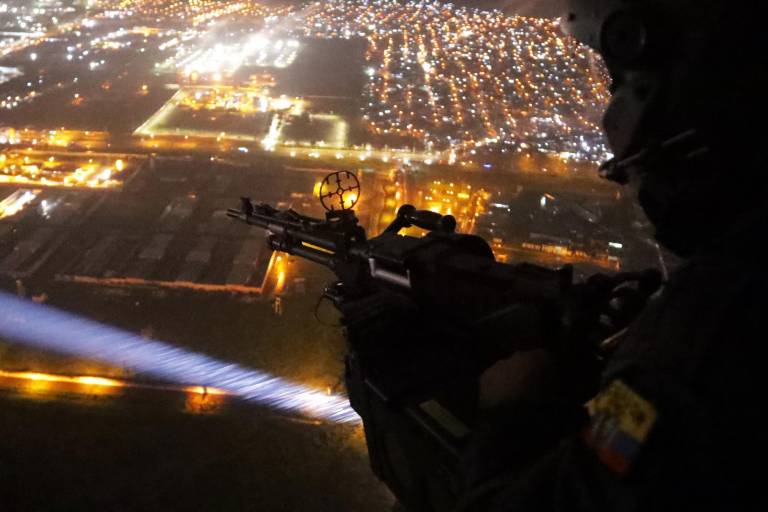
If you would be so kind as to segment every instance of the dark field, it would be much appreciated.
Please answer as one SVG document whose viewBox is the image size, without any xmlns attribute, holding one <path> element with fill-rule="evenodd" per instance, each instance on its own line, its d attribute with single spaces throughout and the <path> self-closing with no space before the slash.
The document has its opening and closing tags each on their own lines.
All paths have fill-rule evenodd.
<svg viewBox="0 0 768 512">
<path fill-rule="evenodd" d="M 349 98 L 350 103 L 356 104 L 361 95 L 365 80 L 363 73 L 365 42 L 362 38 L 345 40 L 317 39 L 313 38 L 301 41 L 301 50 L 292 65 L 284 69 L 273 70 L 278 83 L 277 93 L 292 96 L 327 96 L 337 98 Z"/>
<path fill-rule="evenodd" d="M 153 132 L 171 134 L 175 133 L 192 135 L 202 133 L 206 133 L 215 136 L 223 132 L 229 135 L 240 135 L 256 139 L 263 137 L 267 132 L 270 117 L 269 113 L 251 113 L 247 115 L 232 112 L 218 111 L 196 111 L 191 109 L 176 107 L 162 124 L 157 124 L 152 127 Z"/>
<path fill-rule="evenodd" d="M 281 139 L 287 142 L 294 141 L 300 145 L 305 144 L 314 145 L 322 141 L 329 147 L 345 147 L 347 141 L 341 140 L 336 136 L 337 123 L 344 121 L 337 119 L 321 118 L 317 116 L 313 116 L 310 121 L 306 122 L 302 120 L 286 123 L 281 134 Z"/>
<path fill-rule="evenodd" d="M 40 87 L 40 96 L 33 102 L 24 104 L 13 110 L 2 112 L 2 125 L 47 129 L 63 127 L 70 129 L 110 131 L 114 136 L 131 133 L 165 102 L 171 97 L 174 91 L 165 88 L 166 79 L 156 76 L 149 71 L 152 58 L 149 53 L 136 55 L 122 52 L 112 55 L 103 67 L 90 72 L 86 66 L 63 69 L 57 66 L 67 42 L 53 42 L 40 49 L 41 56 L 38 62 L 42 69 L 31 69 L 29 60 L 16 63 L 26 71 L 25 75 L 0 86 L 0 96 L 17 94 L 26 89 L 25 84 L 39 73 L 47 79 Z M 147 89 L 141 90 L 145 84 Z"/>
<path fill-rule="evenodd" d="M 264 417 L 248 410 L 220 415 L 193 415 L 165 410 L 157 404 L 145 403 L 107 407 L 65 402 L 41 403 L 0 395 L 0 510 L 172 510 L 369 511 L 388 510 L 392 500 L 371 475 L 360 436 L 350 428 L 318 426 L 291 422 L 285 419 Z"/>
<path fill-rule="evenodd" d="M 0 387 L 0 510 L 76 510 L 100 508 L 110 510 L 284 510 L 289 511 L 388 510 L 392 499 L 370 473 L 361 432 L 352 426 L 316 425 L 298 417 L 282 416 L 270 409 L 231 403 L 219 412 L 201 415 L 182 412 L 180 397 L 164 391 L 142 390 L 124 398 L 112 399 L 95 396 L 33 397 Z M 264 369 L 309 385 L 337 387 L 342 369 L 343 342 L 339 328 L 320 326 L 311 315 L 315 302 L 314 292 L 328 276 L 318 273 L 308 275 L 308 294 L 285 298 L 284 316 L 274 316 L 268 301 L 244 302 L 223 294 L 172 294 L 135 290 L 128 294 L 113 290 L 62 285 L 46 287 L 50 303 L 117 326 L 245 366 Z M 0 343 L 0 367 L 7 369 L 136 377 L 129 368 L 111 367 Z"/>
</svg>

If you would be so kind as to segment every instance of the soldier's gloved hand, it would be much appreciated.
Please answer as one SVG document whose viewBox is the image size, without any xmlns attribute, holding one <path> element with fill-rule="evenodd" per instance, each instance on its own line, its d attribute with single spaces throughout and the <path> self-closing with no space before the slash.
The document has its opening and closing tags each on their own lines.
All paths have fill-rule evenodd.
<svg viewBox="0 0 768 512">
<path fill-rule="evenodd" d="M 593 352 L 580 350 L 573 346 L 574 350 L 556 352 L 550 349 L 540 348 L 515 352 L 511 357 L 498 361 L 486 370 L 480 377 L 478 403 L 479 409 L 484 410 L 514 406 L 515 402 L 538 403 L 557 403 L 567 406 L 581 406 L 594 395 L 598 388 L 602 365 Z"/>
<path fill-rule="evenodd" d="M 561 378 L 557 370 L 558 366 L 550 352 L 544 349 L 533 349 L 514 353 L 510 358 L 500 360 L 490 367 L 481 375 L 479 389 L 479 407 L 486 410 L 500 407 L 520 401 L 548 401 L 556 396 L 560 387 Z"/>
<path fill-rule="evenodd" d="M 582 402 L 575 399 L 571 391 L 572 387 L 568 377 L 563 377 L 563 366 L 556 352 L 544 349 L 520 350 L 508 358 L 499 361 L 484 372 L 479 383 L 479 405 L 472 440 L 466 452 L 468 484 L 487 482 L 501 475 L 524 471 L 540 456 L 555 445 L 559 440 L 578 431 L 586 421 L 586 413 Z"/>
<path fill-rule="evenodd" d="M 600 305 L 598 313 L 599 317 L 599 322 L 593 335 L 603 339 L 608 337 L 627 327 L 641 312 L 651 295 L 657 291 L 662 283 L 662 275 L 657 269 L 648 269 L 641 272 L 620 273 L 613 276 L 595 275 L 590 278 L 587 283 L 594 291 L 594 300 Z"/>
</svg>

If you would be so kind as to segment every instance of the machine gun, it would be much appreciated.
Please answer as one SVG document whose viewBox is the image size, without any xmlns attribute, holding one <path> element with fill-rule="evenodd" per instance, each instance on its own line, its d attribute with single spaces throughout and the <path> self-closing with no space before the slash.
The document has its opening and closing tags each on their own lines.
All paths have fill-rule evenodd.
<svg viewBox="0 0 768 512">
<path fill-rule="evenodd" d="M 599 286 L 575 287 L 570 266 L 555 270 L 525 263 L 511 265 L 496 262 L 488 244 L 478 236 L 455 233 L 456 221 L 452 216 L 418 210 L 410 205 L 401 205 L 393 222 L 379 235 L 369 239 L 352 209 L 359 196 L 360 185 L 353 173 L 342 171 L 327 176 L 321 185 L 320 198 L 327 211 L 323 220 L 242 198 L 240 208 L 227 210 L 229 216 L 269 231 L 268 242 L 271 249 L 292 254 L 328 267 L 339 278 L 323 292 L 340 311 L 347 335 L 346 382 L 351 404 L 363 420 L 372 468 L 408 510 L 451 510 L 461 492 L 463 476 L 459 459 L 475 423 L 478 376 L 490 365 L 519 349 L 545 346 L 591 365 L 596 350 L 580 340 L 588 339 L 614 283 L 606 277 Z M 400 235 L 400 231 L 413 225 L 426 231 L 422 237 Z"/>
</svg>

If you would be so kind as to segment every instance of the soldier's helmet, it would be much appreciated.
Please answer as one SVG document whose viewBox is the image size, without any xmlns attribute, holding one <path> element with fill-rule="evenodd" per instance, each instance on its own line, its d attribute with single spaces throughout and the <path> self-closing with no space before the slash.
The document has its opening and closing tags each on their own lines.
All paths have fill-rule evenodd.
<svg viewBox="0 0 768 512">
<path fill-rule="evenodd" d="M 658 239 L 674 251 L 685 255 L 724 232 L 750 209 L 764 203 L 768 172 L 764 139 L 768 84 L 768 37 L 762 17 L 754 11 L 754 4 L 741 0 L 569 0 L 562 20 L 564 31 L 600 53 L 611 77 L 612 99 L 602 121 L 615 158 L 601 169 L 605 176 L 616 181 L 633 183 L 646 213 L 656 227 Z"/>
</svg>

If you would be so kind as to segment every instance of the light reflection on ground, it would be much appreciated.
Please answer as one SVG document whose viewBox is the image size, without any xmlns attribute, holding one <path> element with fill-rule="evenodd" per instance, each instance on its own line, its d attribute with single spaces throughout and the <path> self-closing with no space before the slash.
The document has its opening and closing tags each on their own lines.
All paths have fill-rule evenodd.
<svg viewBox="0 0 768 512">
<path fill-rule="evenodd" d="M 156 398 L 161 399 L 162 395 L 173 398 L 183 396 L 183 410 L 190 413 L 201 414 L 222 412 L 229 396 L 219 389 L 201 386 L 181 386 L 153 384 L 87 375 L 76 376 L 36 372 L 29 372 L 0 370 L 0 390 L 16 394 L 23 398 L 42 400 L 53 400 L 71 396 L 104 399 L 116 401 L 129 395 L 134 391 L 148 390 L 155 393 Z"/>
<path fill-rule="evenodd" d="M 5 313 L 0 318 L 0 337 L 28 346 L 51 351 L 129 367 L 139 374 L 169 382 L 199 385 L 221 389 L 245 401 L 293 414 L 297 414 L 334 423 L 358 423 L 360 419 L 350 405 L 347 398 L 286 380 L 263 371 L 220 360 L 165 343 L 146 339 L 141 336 L 50 307 L 23 300 L 11 295 L 0 293 L 0 309 Z"/>
</svg>

